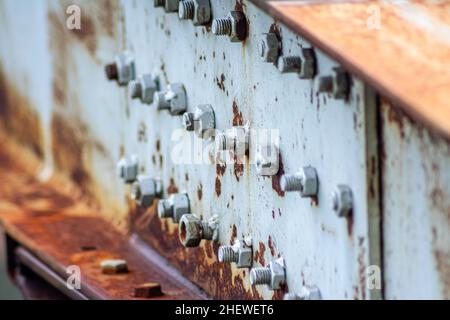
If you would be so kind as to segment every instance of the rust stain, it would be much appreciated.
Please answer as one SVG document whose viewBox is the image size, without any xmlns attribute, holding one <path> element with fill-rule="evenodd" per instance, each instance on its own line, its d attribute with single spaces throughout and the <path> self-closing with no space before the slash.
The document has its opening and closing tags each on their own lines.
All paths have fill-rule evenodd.
<svg viewBox="0 0 450 320">
<path fill-rule="evenodd" d="M 197 196 L 199 200 L 202 200 L 203 194 L 203 189 L 202 191 L 203 187 L 201 183 L 197 188 Z"/>
<path fill-rule="evenodd" d="M 23 144 L 30 148 L 34 153 L 36 155 L 41 158 L 43 157 L 43 134 L 39 116 L 28 99 L 23 95 L 8 81 L 5 73 L 0 68 L 0 127 L 6 132 Z"/>
<path fill-rule="evenodd" d="M 217 197 L 220 197 L 221 193 L 221 182 L 219 177 L 216 177 L 215 182 L 215 190 Z"/>
<path fill-rule="evenodd" d="M 170 194 L 175 194 L 179 192 L 179 190 L 173 178 L 170 178 L 170 182 L 168 187 L 167 188 L 167 192 L 170 196 Z"/>
<path fill-rule="evenodd" d="M 270 250 L 271 255 L 274 257 L 276 256 L 276 249 L 272 238 L 269 234 L 268 241 L 268 246 Z"/>
<path fill-rule="evenodd" d="M 234 155 L 234 173 L 235 177 L 238 182 L 240 181 L 240 177 L 242 177 L 244 173 L 244 165 L 242 159 L 240 158 L 243 158 L 236 155 Z"/>
<path fill-rule="evenodd" d="M 226 164 L 220 165 L 222 164 L 217 164 L 216 167 L 216 172 L 217 176 L 223 176 L 225 172 L 226 168 Z"/>
<path fill-rule="evenodd" d="M 284 191 L 283 192 L 281 188 L 280 181 L 281 177 L 283 176 L 285 172 L 281 154 L 280 153 L 279 162 L 279 170 L 277 174 L 273 176 L 272 177 L 272 188 L 280 197 L 284 197 L 285 194 Z"/>
<path fill-rule="evenodd" d="M 264 256 L 266 248 L 265 247 L 264 243 L 260 242 L 259 243 L 259 248 L 255 251 L 254 256 L 254 261 L 259 263 L 261 266 L 265 266 L 265 260 Z"/>
<path fill-rule="evenodd" d="M 226 89 L 225 86 L 225 78 L 224 74 L 220 74 L 222 75 L 220 77 L 216 77 L 215 81 L 220 90 L 224 91 L 224 93 Z"/>
<path fill-rule="evenodd" d="M 358 237 L 358 246 L 359 250 L 358 257 L 358 264 L 359 284 L 359 288 L 361 295 L 362 300 L 366 300 L 366 272 L 365 255 L 364 238 L 362 237 Z"/>
<path fill-rule="evenodd" d="M 242 113 L 239 109 L 238 105 L 237 105 L 236 101 L 233 101 L 232 107 L 233 115 L 233 120 L 232 122 L 233 126 L 242 126 L 244 123 L 244 121 Z"/>
<path fill-rule="evenodd" d="M 146 262 L 130 243 L 126 235 L 119 232 L 99 216 L 99 212 L 79 197 L 75 189 L 61 183 L 64 179 L 53 178 L 47 183 L 38 182 L 35 178 L 40 166 L 40 160 L 36 157 L 28 157 L 26 153 L 5 154 L 17 149 L 11 149 L 4 140 L 0 140 L 0 174 L 3 180 L 9 182 L 0 184 L 0 220 L 8 235 L 21 244 L 62 277 L 67 277 L 66 267 L 75 264 L 83 270 L 82 287 L 94 292 L 96 298 L 109 299 L 130 299 L 130 294 L 136 286 L 149 282 L 165 283 L 165 290 L 173 294 L 160 298 L 167 299 L 198 299 L 200 296 L 181 285 L 150 263 Z M 120 258 L 127 260 L 130 273 L 113 276 L 102 274 L 100 262 L 105 259 L 115 259 Z M 18 207 L 14 214 L 2 208 Z M 40 215 L 42 211 L 53 213 Z M 21 207 L 22 202 L 29 207 Z M 34 167 L 28 167 L 32 162 Z"/>
<path fill-rule="evenodd" d="M 234 245 L 234 243 L 237 238 L 237 226 L 234 224 L 233 223 L 231 236 L 230 241 L 231 246 L 233 243 Z"/>
</svg>

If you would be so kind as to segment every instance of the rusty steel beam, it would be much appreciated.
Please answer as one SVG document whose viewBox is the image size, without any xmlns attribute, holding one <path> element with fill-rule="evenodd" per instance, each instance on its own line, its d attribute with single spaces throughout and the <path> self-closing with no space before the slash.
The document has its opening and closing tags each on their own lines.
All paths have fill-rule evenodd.
<svg viewBox="0 0 450 320">
<path fill-rule="evenodd" d="M 342 64 L 349 71 L 361 78 L 402 109 L 410 116 L 446 138 L 450 138 L 450 108 L 448 102 L 450 98 L 450 70 L 448 63 L 450 56 L 450 1 L 435 2 L 420 0 L 393 2 L 376 0 L 366 1 L 278 1 L 250 0 L 255 4 L 286 25 Z"/>
<path fill-rule="evenodd" d="M 202 292 L 167 268 L 158 260 L 157 264 L 153 262 L 155 256 L 141 254 L 129 240 L 128 236 L 119 232 L 97 214 L 97 210 L 83 203 L 83 199 L 63 191 L 52 183 L 40 183 L 32 173 L 38 165 L 32 165 L 27 168 L 21 165 L 22 162 L 32 162 L 26 155 L 16 153 L 18 148 L 10 147 L 11 142 L 0 139 L 0 174 L 5 182 L 0 187 L 0 223 L 8 235 L 23 248 L 15 252 L 21 262 L 58 288 L 63 287 L 68 276 L 67 266 L 77 265 L 81 271 L 81 288 L 76 297 L 86 297 L 90 299 L 134 299 L 133 294 L 136 288 L 149 283 L 159 283 L 164 294 L 153 299 L 202 299 L 207 298 Z M 129 273 L 114 275 L 102 274 L 100 263 L 106 259 L 120 259 L 127 260 Z"/>
</svg>

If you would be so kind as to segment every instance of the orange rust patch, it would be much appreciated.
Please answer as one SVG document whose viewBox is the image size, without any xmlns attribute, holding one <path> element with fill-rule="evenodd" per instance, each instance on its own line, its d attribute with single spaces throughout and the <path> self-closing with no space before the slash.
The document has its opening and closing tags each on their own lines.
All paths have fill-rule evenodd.
<svg viewBox="0 0 450 320">
<path fill-rule="evenodd" d="M 215 182 L 215 190 L 217 197 L 220 197 L 221 193 L 221 182 L 219 177 L 216 177 Z"/>
<path fill-rule="evenodd" d="M 259 265 L 265 266 L 265 260 L 264 256 L 266 248 L 265 247 L 264 243 L 260 242 L 259 245 L 259 249 L 255 251 L 254 256 L 254 261 L 258 262 L 261 264 Z"/>
<path fill-rule="evenodd" d="M 233 126 L 242 126 L 244 123 L 244 121 L 242 113 L 239 109 L 237 104 L 236 101 L 233 101 L 232 108 L 233 114 L 233 118 L 232 122 Z"/>
<path fill-rule="evenodd" d="M 280 181 L 281 177 L 284 175 L 285 171 L 284 172 L 284 167 L 281 155 L 280 153 L 279 162 L 279 170 L 277 174 L 273 176 L 272 177 L 272 188 L 280 197 L 284 197 L 285 194 L 284 191 L 283 192 L 281 188 Z"/>
<path fill-rule="evenodd" d="M 0 127 L 20 142 L 30 148 L 38 157 L 43 158 L 43 135 L 41 126 L 39 116 L 32 106 L 31 102 L 15 88 L 12 84 L 8 82 L 7 77 L 4 72 L 0 69 Z"/>
<path fill-rule="evenodd" d="M 178 193 L 179 190 L 175 183 L 174 179 L 172 178 L 170 178 L 170 182 L 168 187 L 167 189 L 167 193 L 169 194 L 173 194 Z"/>
</svg>

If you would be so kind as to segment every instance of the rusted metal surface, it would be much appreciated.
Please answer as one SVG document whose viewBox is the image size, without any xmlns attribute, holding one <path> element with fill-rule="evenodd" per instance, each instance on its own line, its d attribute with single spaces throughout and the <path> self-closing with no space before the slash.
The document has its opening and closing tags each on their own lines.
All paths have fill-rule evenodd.
<svg viewBox="0 0 450 320">
<path fill-rule="evenodd" d="M 58 2 L 41 0 L 33 2 L 33 10 L 18 10 L 15 1 L 6 0 L 0 4 L 4 15 L 15 15 L 15 20 L 2 20 L 0 32 L 13 49 L 1 51 L 1 65 L 6 92 L 15 90 L 32 102 L 30 108 L 39 115 L 39 129 L 43 138 L 39 143 L 44 161 L 43 177 L 59 170 L 81 188 L 80 197 L 87 198 L 107 219 L 122 230 L 136 232 L 186 276 L 214 297 L 280 299 L 285 292 L 250 286 L 249 271 L 218 263 L 216 256 L 218 245 L 231 243 L 237 238 L 251 236 L 257 249 L 253 266 L 263 265 L 280 256 L 285 257 L 288 286 L 284 289 L 299 291 L 304 284 L 318 285 L 325 298 L 369 299 L 380 295 L 366 287 L 364 267 L 378 262 L 379 239 L 370 229 L 367 215 L 369 186 L 367 175 L 373 171 L 365 148 L 368 134 L 375 129 L 374 121 L 365 110 L 366 99 L 365 85 L 354 77 L 351 95 L 346 102 L 315 93 L 313 81 L 299 79 L 296 74 L 283 75 L 271 64 L 262 63 L 257 46 L 262 33 L 276 31 L 283 40 L 283 54 L 301 54 L 301 48 L 311 46 L 308 42 L 247 1 L 218 0 L 212 3 L 214 17 L 226 16 L 230 10 L 244 10 L 250 24 L 248 39 L 242 43 L 230 43 L 228 39 L 212 35 L 209 26 L 195 29 L 189 21 L 179 21 L 177 16 L 154 8 L 150 1 L 73 1 L 83 9 L 82 32 L 65 29 L 65 1 Z M 199 104 L 210 103 L 215 109 L 218 129 L 223 130 L 249 122 L 253 129 L 280 129 L 282 168 L 274 178 L 259 177 L 249 156 L 244 162 L 221 165 L 195 162 L 192 148 L 184 153 L 193 155 L 188 163 L 176 163 L 171 153 L 181 142 L 171 139 L 172 132 L 181 128 L 180 119 L 130 99 L 126 88 L 120 88 L 105 79 L 104 66 L 122 49 L 130 49 L 135 56 L 139 74 L 150 72 L 159 75 L 163 89 L 171 82 L 182 82 L 187 88 L 189 112 Z M 142 172 L 162 179 L 166 197 L 174 191 L 188 192 L 193 212 L 205 218 L 218 214 L 221 218 L 218 244 L 205 243 L 198 249 L 183 249 L 179 243 L 176 225 L 158 219 L 153 208 L 145 212 L 135 207 L 128 195 L 130 191 L 115 175 L 115 164 L 122 155 L 137 153 Z M 280 178 L 283 173 L 296 172 L 302 165 L 312 165 L 317 169 L 320 181 L 318 197 L 310 201 L 281 191 Z M 348 219 L 338 219 L 329 207 L 329 195 L 337 183 L 349 183 L 355 194 L 355 215 Z M 20 21 L 39 20 L 42 30 L 35 32 L 40 44 L 33 53 L 19 35 L 33 32 L 31 26 Z M 317 48 L 318 76 L 329 74 L 336 63 Z M 202 143 L 186 133 L 182 138 L 187 143 Z M 21 71 L 30 79 L 26 90 L 21 82 Z M 34 61 L 34 70 L 25 61 Z"/>
<path fill-rule="evenodd" d="M 448 104 L 450 97 L 450 70 L 448 62 L 450 58 L 450 1 L 411 0 L 407 1 L 276 1 L 251 0 L 255 3 L 345 66 L 350 71 L 363 79 L 412 117 L 448 138 L 450 137 L 450 108 Z"/>
<path fill-rule="evenodd" d="M 204 296 L 177 283 L 166 270 L 153 266 L 150 260 L 143 258 L 129 242 L 127 237 L 117 231 L 97 214 L 96 209 L 90 207 L 80 198 L 75 198 L 72 193 L 65 192 L 51 183 L 42 183 L 36 180 L 31 170 L 22 167 L 20 163 L 26 157 L 19 153 L 5 153 L 13 151 L 4 140 L 0 145 L 0 175 L 5 183 L 0 186 L 0 220 L 8 235 L 35 255 L 37 259 L 47 266 L 64 281 L 68 276 L 65 269 L 72 264 L 81 268 L 82 284 L 81 293 L 92 299 L 133 299 L 135 287 L 143 283 L 152 282 L 161 283 L 163 295 L 151 298 L 166 299 L 198 299 Z M 128 262 L 129 272 L 125 274 L 111 275 L 103 275 L 100 263 L 106 259 L 124 259 Z"/>
<path fill-rule="evenodd" d="M 442 138 L 430 133 L 420 124 L 396 109 L 384 99 L 381 104 L 382 134 L 382 149 L 383 233 L 385 288 L 385 294 L 387 299 L 450 299 L 450 143 Z"/>
</svg>

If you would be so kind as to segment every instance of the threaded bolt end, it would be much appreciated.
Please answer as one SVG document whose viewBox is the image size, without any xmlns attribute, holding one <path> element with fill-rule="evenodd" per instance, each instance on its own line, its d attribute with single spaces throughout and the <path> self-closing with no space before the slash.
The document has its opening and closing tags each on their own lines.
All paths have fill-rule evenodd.
<svg viewBox="0 0 450 320">
<path fill-rule="evenodd" d="M 212 30 L 213 34 L 218 35 L 230 35 L 232 31 L 232 23 L 231 19 L 227 18 L 217 18 L 219 19 L 214 19 L 212 23 Z"/>
<path fill-rule="evenodd" d="M 132 81 L 130 85 L 130 91 L 131 97 L 132 99 L 141 98 L 142 96 L 142 90 L 143 92 L 142 84 L 138 81 Z"/>
<path fill-rule="evenodd" d="M 179 10 L 178 8 L 179 18 L 182 20 L 191 20 L 195 17 L 194 16 L 195 5 L 193 0 L 185 0 L 179 2 Z"/>
<path fill-rule="evenodd" d="M 108 80 L 118 80 L 118 69 L 116 64 L 114 63 L 112 63 L 105 66 L 105 73 Z"/>
<path fill-rule="evenodd" d="M 220 262 L 232 263 L 233 262 L 238 262 L 238 253 L 234 251 L 232 247 L 230 246 L 220 246 L 218 252 L 218 258 Z"/>
<path fill-rule="evenodd" d="M 255 268 L 251 270 L 250 275 L 250 281 L 252 285 L 270 285 L 271 281 L 271 271 L 269 268 L 263 267 L 261 268 Z"/>
<path fill-rule="evenodd" d="M 160 200 L 158 203 L 158 207 L 157 209 L 159 218 L 163 219 L 166 218 L 170 218 L 173 216 L 172 213 L 172 207 L 168 202 L 167 200 Z"/>
<path fill-rule="evenodd" d="M 280 72 L 285 73 L 295 72 L 299 72 L 301 71 L 302 61 L 300 57 L 296 56 L 292 56 L 288 57 L 282 57 L 279 59 L 278 66 Z"/>
<path fill-rule="evenodd" d="M 283 175 L 280 180 L 280 186 L 282 190 L 282 191 L 287 192 L 297 191 L 301 191 L 303 190 L 303 186 L 302 179 L 297 175 Z"/>
<path fill-rule="evenodd" d="M 226 150 L 227 148 L 227 140 L 226 133 L 222 132 L 221 132 L 217 134 L 215 138 L 216 140 L 216 150 L 221 151 Z"/>
</svg>

